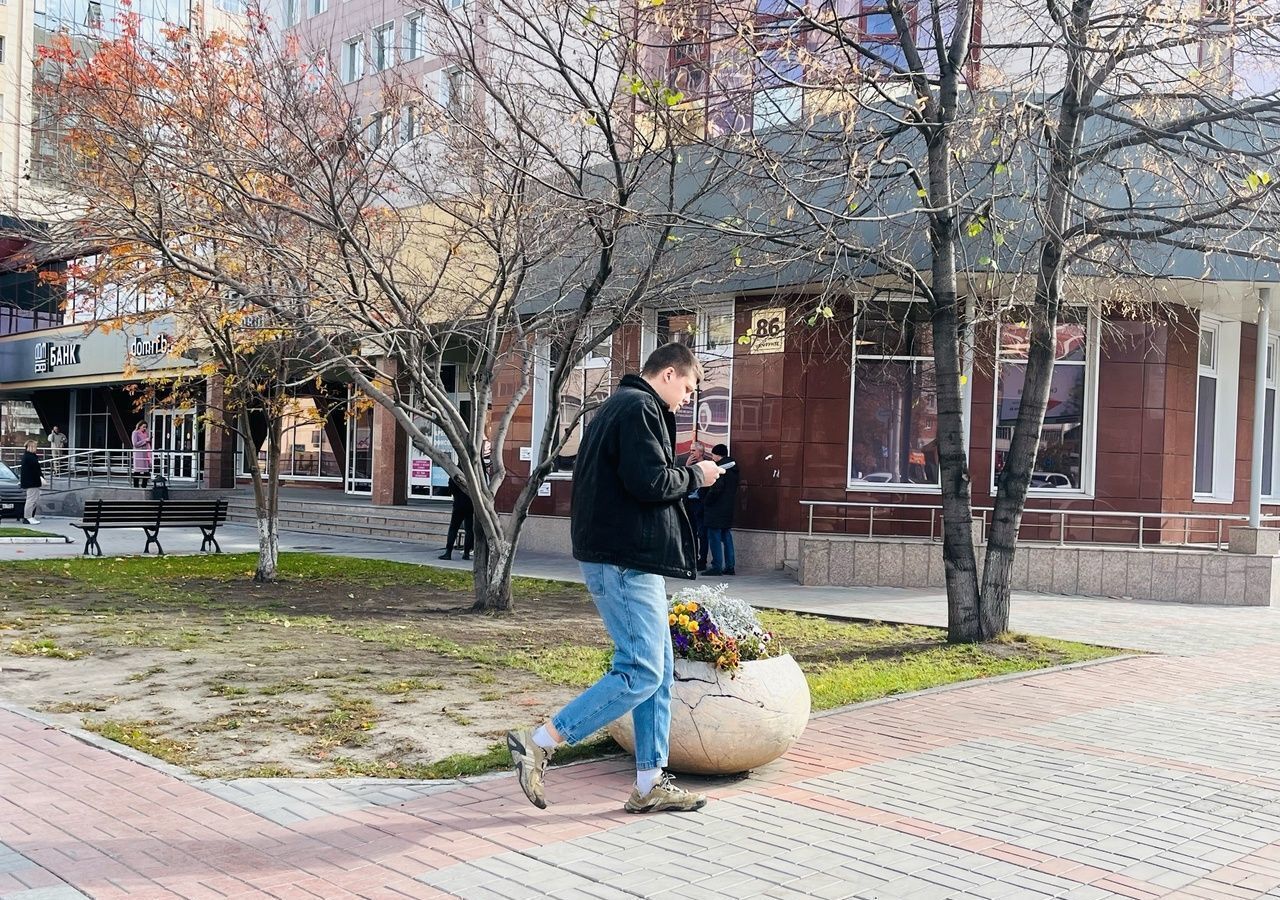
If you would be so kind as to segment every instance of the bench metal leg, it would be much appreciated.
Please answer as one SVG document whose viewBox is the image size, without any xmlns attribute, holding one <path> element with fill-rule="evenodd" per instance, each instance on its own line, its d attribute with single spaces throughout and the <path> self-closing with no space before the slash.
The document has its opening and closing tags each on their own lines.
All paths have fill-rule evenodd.
<svg viewBox="0 0 1280 900">
<path fill-rule="evenodd" d="M 143 527 L 147 537 L 147 541 L 144 550 L 144 554 L 148 553 L 152 544 L 156 545 L 157 551 L 157 555 L 164 555 L 164 551 L 158 540 L 159 527 Z"/>
<path fill-rule="evenodd" d="M 98 532 L 96 529 L 92 530 L 86 529 L 85 532 L 86 542 L 84 550 L 84 555 L 95 555 L 101 557 L 102 553 L 98 540 Z"/>
<path fill-rule="evenodd" d="M 203 539 L 201 550 L 203 552 L 207 551 L 212 544 L 215 553 L 222 553 L 221 548 L 213 534 L 217 527 L 209 528 L 200 525 L 202 531 Z"/>
</svg>

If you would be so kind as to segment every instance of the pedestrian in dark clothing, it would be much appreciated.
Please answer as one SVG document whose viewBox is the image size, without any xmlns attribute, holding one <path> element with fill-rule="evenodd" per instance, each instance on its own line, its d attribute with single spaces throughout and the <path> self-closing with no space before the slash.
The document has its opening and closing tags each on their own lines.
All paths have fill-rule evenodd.
<svg viewBox="0 0 1280 900">
<path fill-rule="evenodd" d="M 735 462 L 728 454 L 728 447 L 719 443 L 711 450 L 711 458 L 725 472 L 709 491 L 704 500 L 704 515 L 712 564 L 703 574 L 708 576 L 735 575 L 736 562 L 732 530 L 736 497 L 740 476 Z"/>
<path fill-rule="evenodd" d="M 22 524 L 40 524 L 40 520 L 35 517 L 44 481 L 40 460 L 35 451 L 37 446 L 36 441 L 28 441 L 25 445 L 20 467 L 20 485 L 26 492 L 26 496 Z"/>
<path fill-rule="evenodd" d="M 453 499 L 451 517 L 447 535 L 446 546 L 443 553 L 439 558 L 443 560 L 452 559 L 452 552 L 457 539 L 459 527 L 464 527 L 465 533 L 462 560 L 469 560 L 474 546 L 474 506 L 471 498 L 456 479 L 450 477 L 449 484 Z"/>
<path fill-rule="evenodd" d="M 630 714 L 635 730 L 636 783 L 624 807 L 629 812 L 694 811 L 705 805 L 706 797 L 677 787 L 663 772 L 668 755 L 674 659 L 668 618 L 670 608 L 662 575 L 696 578 L 694 537 L 682 500 L 696 488 L 713 485 L 720 472 L 709 460 L 681 466 L 675 456 L 675 412 L 690 402 L 703 371 L 690 348 L 673 342 L 655 350 L 639 376 L 628 374 L 586 427 L 575 463 L 571 515 L 573 555 L 581 564 L 585 582 L 616 648 L 610 671 L 543 725 L 510 731 L 506 737 L 522 790 L 535 806 L 546 808 L 543 775 L 552 753 L 561 742 L 577 743 L 623 715 Z"/>
<path fill-rule="evenodd" d="M 704 518 L 703 489 L 699 488 L 690 493 L 683 502 L 694 532 L 697 549 L 697 570 L 701 571 L 707 568 L 708 548 L 708 538 Z M 694 465 L 706 458 L 702 445 L 695 440 L 682 461 L 685 466 Z"/>
</svg>

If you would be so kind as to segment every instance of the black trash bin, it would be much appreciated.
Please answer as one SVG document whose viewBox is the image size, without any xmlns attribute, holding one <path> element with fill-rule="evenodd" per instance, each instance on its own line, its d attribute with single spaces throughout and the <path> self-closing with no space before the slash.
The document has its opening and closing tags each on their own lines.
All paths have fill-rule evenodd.
<svg viewBox="0 0 1280 900">
<path fill-rule="evenodd" d="M 150 496 L 152 500 L 160 501 L 169 499 L 169 492 L 167 484 L 167 479 L 162 475 L 156 475 L 152 480 L 152 485 L 150 489 Z"/>
</svg>

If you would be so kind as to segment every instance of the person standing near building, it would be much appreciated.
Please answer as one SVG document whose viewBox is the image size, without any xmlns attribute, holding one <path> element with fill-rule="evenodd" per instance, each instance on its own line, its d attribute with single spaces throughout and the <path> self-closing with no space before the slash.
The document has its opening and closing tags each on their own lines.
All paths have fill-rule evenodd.
<svg viewBox="0 0 1280 900">
<path fill-rule="evenodd" d="M 727 445 L 719 444 L 712 448 L 711 458 L 725 472 L 713 487 L 708 491 L 704 500 L 704 515 L 712 564 L 703 574 L 707 576 L 735 575 L 736 562 L 732 530 L 737 491 L 740 477 L 735 460 L 729 457 Z"/>
<path fill-rule="evenodd" d="M 134 487 L 147 488 L 152 468 L 152 444 L 150 435 L 145 421 L 138 423 L 130 438 L 133 447 L 132 472 L 132 483 Z"/>
<path fill-rule="evenodd" d="M 452 508 L 445 549 L 438 559 L 451 560 L 454 546 L 456 542 L 460 525 L 464 529 L 463 560 L 469 560 L 474 546 L 474 506 L 471 498 L 457 479 L 451 477 L 448 482 L 452 497 Z"/>
<path fill-rule="evenodd" d="M 694 532 L 697 551 L 697 571 L 707 568 L 708 546 L 707 532 L 704 519 L 703 492 L 701 488 L 690 493 L 683 502 Z M 705 459 L 705 453 L 703 445 L 696 441 L 691 443 L 689 451 L 682 460 L 683 465 L 693 465 Z"/>
<path fill-rule="evenodd" d="M 67 441 L 67 436 L 61 432 L 58 425 L 52 425 L 48 439 L 51 450 L 51 470 L 53 474 L 57 475 L 61 467 Z"/>
<path fill-rule="evenodd" d="M 463 560 L 470 560 L 474 547 L 475 538 L 474 525 L 474 502 L 460 480 L 450 477 L 448 484 L 452 495 L 453 501 L 445 548 L 439 559 L 450 561 L 460 525 L 464 530 L 464 543 Z M 486 426 L 486 434 L 482 441 L 481 458 L 483 472 L 486 478 L 490 476 L 492 469 L 492 447 Z"/>
<path fill-rule="evenodd" d="M 26 491 L 23 524 L 37 525 L 41 522 L 36 516 L 38 506 L 44 481 L 41 463 L 36 452 L 37 444 L 34 440 L 26 442 L 20 466 L 20 486 Z"/>
<path fill-rule="evenodd" d="M 571 513 L 573 555 L 579 562 L 590 594 L 616 647 L 610 671 L 543 725 L 508 731 L 507 742 L 522 790 L 533 805 L 545 809 L 544 772 L 557 745 L 580 741 L 620 716 L 630 713 L 635 730 L 636 781 L 623 809 L 633 813 L 701 810 L 707 798 L 678 787 L 663 772 L 668 752 L 673 657 L 668 620 L 669 606 L 663 576 L 696 578 L 694 535 L 682 502 L 691 491 L 714 484 L 720 471 L 710 460 L 680 466 L 675 457 L 675 413 L 691 400 L 703 370 L 690 348 L 674 342 L 658 348 L 649 356 L 639 376 L 628 373 L 586 428 L 575 465 Z"/>
</svg>

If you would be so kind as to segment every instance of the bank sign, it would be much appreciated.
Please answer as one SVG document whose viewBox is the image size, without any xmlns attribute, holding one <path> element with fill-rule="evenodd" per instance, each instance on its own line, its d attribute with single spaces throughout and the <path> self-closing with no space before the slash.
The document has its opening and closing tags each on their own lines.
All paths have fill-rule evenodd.
<svg viewBox="0 0 1280 900">
<path fill-rule="evenodd" d="M 112 375 L 124 376 L 125 368 L 138 371 L 184 368 L 195 364 L 192 360 L 172 354 L 173 321 L 155 321 L 146 330 L 132 331 L 119 329 L 85 331 L 80 328 L 62 328 L 41 332 L 36 335 L 10 335 L 0 339 L 0 386 L 7 388 L 17 384 L 38 382 L 43 380 Z"/>
<path fill-rule="evenodd" d="M 62 342 L 58 343 L 45 341 L 35 343 L 34 354 L 34 374 L 46 374 L 60 367 L 81 365 L 81 356 L 82 344 L 78 342 Z"/>
</svg>

